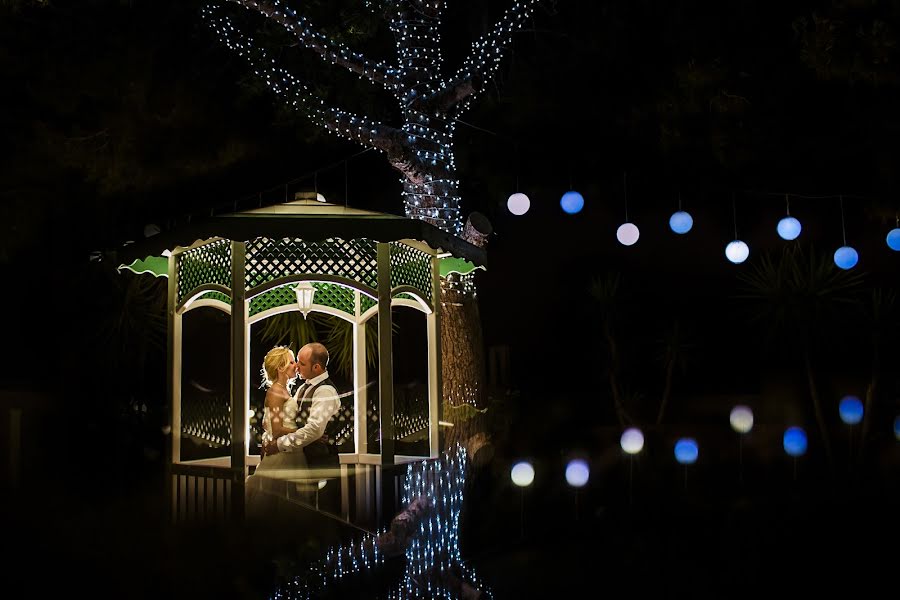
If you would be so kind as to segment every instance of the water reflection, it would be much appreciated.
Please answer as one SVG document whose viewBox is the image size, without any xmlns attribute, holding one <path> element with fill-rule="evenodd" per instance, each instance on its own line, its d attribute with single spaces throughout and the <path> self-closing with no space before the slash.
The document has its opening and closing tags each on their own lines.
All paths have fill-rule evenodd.
<svg viewBox="0 0 900 600">
<path fill-rule="evenodd" d="M 437 459 L 411 463 L 407 468 L 402 495 L 404 510 L 393 519 L 388 529 L 329 550 L 324 558 L 310 566 L 307 572 L 297 576 L 274 594 L 272 598 L 285 599 L 317 598 L 327 596 L 337 588 L 365 587 L 367 597 L 393 599 L 490 597 L 474 570 L 463 562 L 460 554 L 459 525 L 466 475 L 467 457 L 464 447 L 457 445 Z"/>
</svg>

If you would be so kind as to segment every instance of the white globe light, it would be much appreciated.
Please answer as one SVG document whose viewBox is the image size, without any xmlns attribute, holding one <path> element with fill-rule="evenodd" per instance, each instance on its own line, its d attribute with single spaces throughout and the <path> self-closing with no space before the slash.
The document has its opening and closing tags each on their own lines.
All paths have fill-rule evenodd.
<svg viewBox="0 0 900 600">
<path fill-rule="evenodd" d="M 749 248 L 746 243 L 740 240 L 735 240 L 726 245 L 725 253 L 728 260 L 735 264 L 739 264 L 745 261 L 749 255 Z"/>
<path fill-rule="evenodd" d="M 799 235 L 802 228 L 800 223 L 795 217 L 787 216 L 782 218 L 777 225 L 777 230 L 778 234 L 782 239 L 789 240 L 795 240 Z"/>
<path fill-rule="evenodd" d="M 639 230 L 633 223 L 627 222 L 620 226 L 617 230 L 616 236 L 619 242 L 626 246 L 630 246 L 637 242 L 639 237 Z"/>
<path fill-rule="evenodd" d="M 670 227 L 676 234 L 683 234 L 688 232 L 692 228 L 693 220 L 690 214 L 685 211 L 677 211 L 671 215 L 669 222 Z"/>
<path fill-rule="evenodd" d="M 644 438 L 642 432 L 637 428 L 628 428 L 622 435 L 620 439 L 620 445 L 625 452 L 629 454 L 637 454 L 642 450 L 644 443 Z"/>
<path fill-rule="evenodd" d="M 895 251 L 900 251 L 900 227 L 893 229 L 887 234 L 886 240 L 888 247 Z"/>
<path fill-rule="evenodd" d="M 740 433 L 747 433 L 752 429 L 754 421 L 752 410 L 748 406 L 738 405 L 733 408 L 730 414 L 729 418 L 731 426 L 734 430 Z"/>
<path fill-rule="evenodd" d="M 535 472 L 531 464 L 526 461 L 521 461 L 514 465 L 511 471 L 511 478 L 514 484 L 520 487 L 528 487 L 533 481 Z"/>
<path fill-rule="evenodd" d="M 849 246 L 843 246 L 834 252 L 834 263 L 840 268 L 846 270 L 853 268 L 858 262 L 858 254 L 856 250 Z"/>
<path fill-rule="evenodd" d="M 565 475 L 568 484 L 574 487 L 583 487 L 587 482 L 589 478 L 589 468 L 585 460 L 579 459 L 574 459 L 567 464 Z"/>
<path fill-rule="evenodd" d="M 514 193 L 508 198 L 507 203 L 508 210 L 515 215 L 523 215 L 530 209 L 530 200 L 527 195 L 520 193 Z"/>
</svg>

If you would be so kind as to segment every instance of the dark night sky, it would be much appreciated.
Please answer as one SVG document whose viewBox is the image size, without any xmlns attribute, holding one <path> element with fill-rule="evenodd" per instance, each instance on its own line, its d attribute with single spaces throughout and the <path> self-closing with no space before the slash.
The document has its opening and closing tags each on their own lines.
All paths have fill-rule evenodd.
<svg viewBox="0 0 900 600">
<path fill-rule="evenodd" d="M 900 258 L 883 243 L 899 208 L 896 181 L 899 79 L 896 73 L 899 6 L 882 2 L 793 2 L 764 7 L 755 2 L 571 2 L 544 2 L 527 29 L 515 36 L 510 56 L 458 128 L 456 151 L 465 212 L 481 211 L 494 223 L 489 272 L 478 275 L 486 344 L 510 344 L 515 378 L 531 374 L 535 347 L 551 346 L 572 374 L 591 371 L 602 357 L 590 284 L 598 277 L 620 272 L 628 310 L 622 324 L 637 387 L 658 394 L 659 368 L 647 345 L 676 318 L 690 324 L 699 349 L 690 384 L 707 392 L 760 391 L 757 365 L 785 366 L 738 301 L 738 273 L 749 273 L 761 255 L 784 247 L 773 231 L 789 192 L 792 213 L 804 222 L 803 247 L 828 255 L 841 244 L 841 193 L 848 239 L 860 252 L 866 286 L 894 286 Z M 76 287 L 87 278 L 86 256 L 138 237 L 147 222 L 166 226 L 228 207 L 279 200 L 288 192 L 316 187 L 332 200 L 363 208 L 401 213 L 398 178 L 377 154 L 323 134 L 279 105 L 201 22 L 198 2 L 20 2 L 2 5 L 0 60 L 4 75 L 0 119 L 4 135 L 1 265 L 24 288 L 42 284 L 41 264 L 54 260 L 58 287 Z M 78 294 L 62 308 L 46 295 L 32 295 L 25 307 L 56 319 L 17 320 L 12 334 L 38 347 L 47 339 L 79 338 L 92 330 L 80 307 L 102 316 L 104 303 Z M 391 119 L 392 105 L 374 93 L 351 93 L 351 83 L 285 45 L 279 51 L 309 74 L 312 82 L 351 108 Z M 468 2 L 448 11 L 447 57 L 455 60 L 506 4 Z M 353 21 L 364 32 L 352 41 L 375 55 L 388 49 L 383 33 L 343 3 L 311 3 L 313 18 L 327 28 Z M 861 327 L 850 321 L 821 359 L 866 372 Z M 629 215 L 642 229 L 639 244 L 627 249 L 615 242 L 614 231 L 623 219 L 625 174 Z M 753 251 L 746 265 L 730 265 L 722 255 L 733 234 L 733 202 L 739 231 Z M 694 231 L 681 238 L 668 231 L 667 220 L 679 197 L 695 219 Z M 587 205 L 580 215 L 564 215 L 557 201 L 571 185 L 583 193 Z M 517 218 L 505 209 L 506 197 L 518 188 L 531 196 L 532 211 Z M 11 364 L 3 371 L 7 381 L 28 378 Z M 17 296 L 6 297 L 10 310 L 23 303 Z"/>
<path fill-rule="evenodd" d="M 620 334 L 635 393 L 658 397 L 661 387 L 658 341 L 676 319 L 690 332 L 694 355 L 679 383 L 682 393 L 760 393 L 765 369 L 793 368 L 740 301 L 739 273 L 750 273 L 762 255 L 785 247 L 773 230 L 784 209 L 784 193 L 791 193 L 791 212 L 804 223 L 803 248 L 828 255 L 841 244 L 841 193 L 848 239 L 860 252 L 866 287 L 895 285 L 899 257 L 883 243 L 900 206 L 896 190 L 897 135 L 900 128 L 897 32 L 900 9 L 890 3 L 848 2 L 738 3 L 544 2 L 527 29 L 515 36 L 511 54 L 457 129 L 457 153 L 464 212 L 481 211 L 494 223 L 487 273 L 478 274 L 486 345 L 510 345 L 514 385 L 526 388 L 540 347 L 552 348 L 565 367 L 574 396 L 584 393 L 577 374 L 591 372 L 605 360 L 591 284 L 598 278 L 621 273 L 623 305 Z M 76 287 L 89 276 L 100 287 L 111 283 L 86 262 L 87 254 L 139 238 L 146 223 L 167 227 L 214 210 L 279 201 L 288 192 L 315 187 L 333 201 L 400 214 L 399 179 L 378 154 L 319 132 L 296 114 L 283 110 L 201 21 L 198 2 L 22 2 L 6 3 L 0 28 L 4 146 L 0 260 L 12 279 L 30 288 L 44 277 L 37 266 L 55 261 L 58 287 Z M 102 324 L 106 301 L 77 294 L 63 307 L 46 296 L 32 296 L 26 307 L 55 319 L 17 320 L 12 334 L 37 348 L 48 339 L 90 337 Z M 279 52 L 348 108 L 392 119 L 392 104 L 284 45 Z M 819 358 L 824 366 L 843 365 L 862 383 L 868 370 L 865 327 L 846 315 Z M 448 60 L 457 59 L 506 4 L 451 4 L 445 37 Z M 315 22 L 332 28 L 347 20 L 364 32 L 351 43 L 376 56 L 390 56 L 384 32 L 358 16 L 349 2 L 309 4 Z M 722 251 L 734 232 L 733 205 L 740 236 L 752 246 L 751 260 L 739 267 L 726 262 Z M 624 177 L 630 218 L 641 228 L 641 240 L 629 249 L 616 243 L 614 230 L 624 219 Z M 675 236 L 666 225 L 679 197 L 696 222 L 688 236 Z M 565 215 L 558 199 L 571 186 L 583 193 L 587 205 L 579 215 Z M 532 210 L 520 218 L 506 211 L 505 200 L 517 188 L 531 195 Z M 11 364 L 3 372 L 8 381 L 28 378 Z M 274 45 L 284 42 L 270 32 L 260 34 Z M 71 364 L 73 376 L 87 365 Z M 11 310 L 21 301 L 8 295 Z"/>
</svg>

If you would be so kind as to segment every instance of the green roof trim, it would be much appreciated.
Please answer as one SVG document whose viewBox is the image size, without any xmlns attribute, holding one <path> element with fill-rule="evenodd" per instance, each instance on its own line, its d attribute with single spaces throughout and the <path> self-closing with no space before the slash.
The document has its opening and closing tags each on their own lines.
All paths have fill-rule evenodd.
<svg viewBox="0 0 900 600">
<path fill-rule="evenodd" d="M 156 277 L 168 277 L 168 261 L 167 257 L 149 256 L 144 259 L 137 259 L 128 265 L 123 264 L 118 267 L 118 270 L 128 269 L 137 274 L 148 273 Z"/>
<path fill-rule="evenodd" d="M 470 262 L 460 258 L 449 257 L 439 259 L 440 271 L 440 276 L 445 277 L 452 273 L 467 274 L 478 268 L 485 270 L 483 266 L 477 266 Z"/>
</svg>

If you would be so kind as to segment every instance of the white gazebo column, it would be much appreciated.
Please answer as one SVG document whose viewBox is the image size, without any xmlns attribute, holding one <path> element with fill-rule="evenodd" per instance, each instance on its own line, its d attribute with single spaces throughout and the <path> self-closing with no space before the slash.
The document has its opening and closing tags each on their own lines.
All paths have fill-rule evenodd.
<svg viewBox="0 0 900 600">
<path fill-rule="evenodd" d="M 388 465 L 394 464 L 395 448 L 394 442 L 393 411 L 392 333 L 390 244 L 386 243 L 377 243 L 377 250 L 378 341 L 379 371 L 379 424 L 381 435 L 381 464 Z"/>
<path fill-rule="evenodd" d="M 177 310 L 177 291 L 179 286 L 177 266 L 180 250 L 176 250 L 169 255 L 167 273 L 168 277 L 167 296 L 167 397 L 170 408 L 169 422 L 170 428 L 169 433 L 171 437 L 166 465 L 180 464 L 181 418 L 182 328 L 182 316 Z M 175 474 L 168 473 L 165 480 L 165 490 L 170 512 L 169 519 L 174 522 L 178 513 L 174 482 Z"/>
<path fill-rule="evenodd" d="M 390 245 L 386 243 L 377 243 L 377 290 L 378 314 L 379 397 L 380 462 L 375 468 L 376 506 L 376 527 L 380 527 L 385 523 L 389 523 L 395 513 L 397 497 L 394 486 L 394 475 L 391 468 L 395 461 L 395 452 L 393 418 L 392 327 L 391 302 L 391 282 Z"/>
<path fill-rule="evenodd" d="M 170 432 L 171 438 L 169 464 L 176 464 L 180 462 L 181 420 L 182 348 L 182 316 L 177 310 L 177 294 L 179 286 L 177 265 L 181 250 L 172 251 L 168 259 L 167 338 L 167 395 L 171 412 L 170 417 Z"/>
<path fill-rule="evenodd" d="M 366 351 L 366 324 L 359 322 L 361 311 L 359 291 L 354 291 L 354 298 L 355 305 L 354 312 L 356 319 L 353 324 L 353 374 L 354 396 L 354 448 L 357 455 L 368 453 L 367 440 L 367 374 Z"/>
<path fill-rule="evenodd" d="M 440 276 L 439 259 L 433 255 L 430 260 L 432 272 L 432 312 L 426 316 L 428 355 L 427 359 L 428 369 L 428 409 L 429 451 L 432 458 L 438 457 L 440 450 L 439 423 L 441 419 L 441 400 L 442 388 L 441 365 L 441 325 Z"/>
<path fill-rule="evenodd" d="M 230 407 L 231 411 L 231 466 L 233 477 L 245 473 L 247 446 L 248 412 L 249 402 L 247 382 L 248 362 L 248 329 L 245 279 L 245 263 L 246 243 L 238 241 L 231 241 L 231 288 L 232 294 L 230 359 L 231 381 Z M 242 519 L 244 511 L 243 477 L 232 481 L 233 516 Z"/>
</svg>

